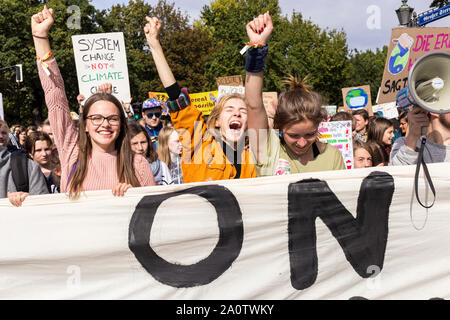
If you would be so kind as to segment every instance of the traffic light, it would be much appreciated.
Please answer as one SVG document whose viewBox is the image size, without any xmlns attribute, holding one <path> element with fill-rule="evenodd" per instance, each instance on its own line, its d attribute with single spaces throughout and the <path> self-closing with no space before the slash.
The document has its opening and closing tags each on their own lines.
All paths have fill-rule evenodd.
<svg viewBox="0 0 450 320">
<path fill-rule="evenodd" d="M 15 64 L 16 77 L 16 81 L 17 83 L 22 82 L 23 82 L 23 81 L 22 64 L 17 64 L 16 66 Z"/>
<path fill-rule="evenodd" d="M 134 119 L 137 120 L 141 119 L 142 117 L 142 104 L 140 103 L 132 103 L 131 107 L 133 108 L 134 115 Z"/>
</svg>

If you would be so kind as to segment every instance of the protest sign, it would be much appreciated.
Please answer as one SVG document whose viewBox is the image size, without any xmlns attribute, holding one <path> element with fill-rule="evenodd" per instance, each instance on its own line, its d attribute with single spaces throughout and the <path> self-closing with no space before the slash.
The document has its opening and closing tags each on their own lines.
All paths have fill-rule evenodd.
<svg viewBox="0 0 450 320">
<path fill-rule="evenodd" d="M 323 108 L 325 108 L 327 112 L 328 117 L 331 117 L 337 113 L 337 106 L 323 106 Z"/>
<path fill-rule="evenodd" d="M 218 100 L 218 91 L 210 91 L 212 92 L 207 92 L 190 94 L 191 103 L 199 109 L 203 114 L 204 115 L 209 115 L 214 108 Z"/>
<path fill-rule="evenodd" d="M 322 142 L 327 143 L 333 146 L 338 149 L 341 153 L 343 157 L 345 165 L 347 169 L 352 169 L 354 164 L 353 152 L 352 133 L 352 121 L 332 121 L 330 122 L 324 122 L 320 123 L 319 128 L 319 140 Z"/>
<path fill-rule="evenodd" d="M 364 86 L 355 87 L 349 88 L 343 88 L 342 91 L 344 105 L 344 109 L 348 111 L 352 111 L 361 109 L 365 109 L 371 117 L 373 114 L 372 107 L 370 85 L 366 85 Z"/>
<path fill-rule="evenodd" d="M 5 119 L 4 117 L 4 113 L 3 102 L 2 93 L 0 93 L 0 120 L 4 120 Z"/>
<path fill-rule="evenodd" d="M 125 44 L 122 32 L 117 33 L 111 33 L 91 34 L 72 36 L 72 40 L 74 51 L 76 66 L 79 88 L 79 92 L 88 99 L 91 95 L 96 93 L 98 88 L 101 84 L 108 83 L 112 83 L 112 93 L 121 101 L 127 102 L 131 101 Z"/>
<path fill-rule="evenodd" d="M 235 93 L 238 93 L 244 95 L 245 93 L 245 87 L 241 86 L 219 86 L 218 95 L 218 101 L 224 96 Z"/>
<path fill-rule="evenodd" d="M 412 197 L 415 166 L 388 167 L 309 173 L 277 177 L 209 182 L 184 185 L 147 187 L 128 190 L 125 197 L 113 197 L 110 190 L 82 193 L 80 200 L 70 201 L 65 194 L 28 197 L 21 208 L 12 207 L 7 199 L 0 199 L 0 299 L 136 299 L 169 300 L 202 299 L 221 300 L 350 299 L 357 296 L 372 299 L 450 299 L 450 232 L 450 193 L 450 163 L 440 163 L 427 166 L 438 194 L 432 209 L 424 210 Z M 423 200 L 427 202 L 421 177 L 418 188 Z"/>
<path fill-rule="evenodd" d="M 191 100 L 191 103 L 205 115 L 209 115 L 214 107 L 217 101 L 218 91 L 210 91 L 212 92 L 192 93 L 188 93 Z M 149 98 L 154 98 L 162 102 L 163 110 L 167 110 L 167 106 L 166 101 L 168 100 L 168 96 L 166 93 L 154 92 L 149 92 Z"/>
<path fill-rule="evenodd" d="M 373 109 L 373 113 L 377 113 L 381 116 L 388 119 L 393 119 L 398 117 L 399 115 L 396 102 L 393 102 L 389 103 L 381 104 L 373 106 L 372 111 Z"/>
<path fill-rule="evenodd" d="M 273 119 L 276 111 L 278 99 L 278 93 L 276 92 L 263 92 L 263 102 L 266 113 L 268 117 L 270 127 L 273 127 Z"/>
<path fill-rule="evenodd" d="M 218 88 L 219 87 L 223 85 L 224 86 L 243 86 L 243 82 L 242 77 L 241 75 L 233 75 L 235 76 L 220 77 L 216 79 Z"/>
<path fill-rule="evenodd" d="M 428 28 L 396 28 L 392 29 L 391 42 L 390 40 L 386 63 L 382 81 L 380 97 L 378 103 L 387 103 L 396 101 L 397 94 L 407 86 L 409 72 L 417 59 L 430 52 L 441 51 L 450 52 L 450 27 L 438 28 L 426 27 Z"/>
</svg>

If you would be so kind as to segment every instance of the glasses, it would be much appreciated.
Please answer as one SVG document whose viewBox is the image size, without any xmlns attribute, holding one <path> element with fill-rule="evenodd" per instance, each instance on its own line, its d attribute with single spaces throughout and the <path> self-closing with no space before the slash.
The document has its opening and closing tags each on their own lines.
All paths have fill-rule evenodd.
<svg viewBox="0 0 450 320">
<path fill-rule="evenodd" d="M 94 126 L 100 126 L 103 124 L 104 120 L 107 120 L 108 124 L 112 126 L 118 126 L 120 123 L 120 116 L 118 115 L 113 115 L 106 117 L 96 114 L 95 115 L 87 116 L 86 118 L 90 120 Z"/>
<path fill-rule="evenodd" d="M 150 112 L 148 113 L 146 113 L 146 115 L 149 119 L 153 118 L 154 115 L 156 118 L 160 118 L 162 114 L 161 112 L 152 113 Z"/>
</svg>

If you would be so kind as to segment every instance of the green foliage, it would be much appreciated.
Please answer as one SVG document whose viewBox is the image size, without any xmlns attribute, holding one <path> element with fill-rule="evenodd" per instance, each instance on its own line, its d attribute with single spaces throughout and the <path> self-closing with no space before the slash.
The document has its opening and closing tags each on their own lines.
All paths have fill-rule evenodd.
<svg viewBox="0 0 450 320">
<path fill-rule="evenodd" d="M 199 92 L 217 89 L 216 77 L 244 74 L 245 56 L 241 56 L 239 52 L 247 40 L 246 24 L 259 14 L 270 11 L 274 24 L 274 31 L 269 43 L 270 51 L 266 68 L 264 90 L 269 91 L 284 91 L 282 81 L 289 73 L 303 78 L 308 74 L 310 84 L 325 96 L 329 103 L 341 105 L 342 101 L 341 87 L 371 84 L 373 100 L 375 99 L 383 72 L 387 51 L 387 47 L 382 50 L 349 53 L 345 33 L 341 30 L 322 29 L 295 11 L 289 16 L 282 16 L 278 0 L 214 0 L 203 8 L 200 19 L 191 26 L 187 15 L 166 0 L 160 0 L 155 6 L 144 0 L 131 0 L 125 5 L 116 5 L 107 10 L 98 11 L 86 0 L 49 0 L 48 6 L 55 9 L 55 23 L 50 34 L 51 44 L 65 81 L 67 97 L 72 108 L 76 109 L 76 99 L 78 88 L 71 35 L 107 32 L 123 32 L 126 46 L 131 93 L 135 101 L 142 101 L 147 98 L 149 91 L 164 91 L 151 55 L 145 41 L 143 30 L 146 16 L 157 16 L 163 23 L 160 40 L 170 65 L 180 85 L 189 88 L 190 92 Z M 39 0 L 3 0 L 0 9 L 0 55 L 1 67 L 23 63 L 24 83 L 15 84 L 14 69 L 2 71 L 0 75 L 0 90 L 3 94 L 6 120 L 11 124 L 20 123 L 25 125 L 45 119 L 47 115 L 43 93 L 37 74 L 34 48 L 30 28 L 30 17 L 42 9 L 43 5 Z M 66 11 L 70 5 L 77 5 L 81 11 L 81 29 L 70 29 L 66 24 L 73 12 Z"/>
<path fill-rule="evenodd" d="M 430 8 L 441 8 L 449 4 L 450 3 L 449 0 L 433 0 L 430 6 Z"/>
<path fill-rule="evenodd" d="M 3 67 L 22 63 L 24 81 L 19 84 L 15 83 L 14 69 L 3 71 L 0 75 L 0 90 L 3 94 L 5 114 L 5 118 L 10 124 L 17 123 L 27 125 L 44 120 L 47 115 L 43 93 L 37 73 L 36 59 L 31 30 L 31 16 L 43 9 L 43 4 L 36 0 L 25 1 L 17 0 L 2 0 L 0 11 L 0 59 Z M 66 91 L 68 99 L 75 107 L 78 90 L 71 39 L 71 35 L 98 32 L 102 32 L 97 19 L 100 13 L 86 0 L 50 0 L 47 5 L 55 10 L 55 24 L 52 29 L 49 36 L 51 40 L 54 55 L 58 60 L 61 71 L 64 76 Z M 66 23 L 73 13 L 69 13 L 67 8 L 73 5 L 79 6 L 81 13 L 81 29 L 69 29 Z"/>
<path fill-rule="evenodd" d="M 369 84 L 371 88 L 372 103 L 374 104 L 378 93 L 378 89 L 381 83 L 386 61 L 388 51 L 388 47 L 384 46 L 382 50 L 377 48 L 375 52 L 368 50 L 361 52 L 355 49 L 350 56 L 350 62 L 351 66 L 349 79 L 346 83 L 346 87 L 351 87 Z"/>
</svg>

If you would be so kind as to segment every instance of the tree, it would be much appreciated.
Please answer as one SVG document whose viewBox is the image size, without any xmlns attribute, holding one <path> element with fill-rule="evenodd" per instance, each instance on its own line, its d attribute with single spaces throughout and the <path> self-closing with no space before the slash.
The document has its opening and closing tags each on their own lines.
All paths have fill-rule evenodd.
<svg viewBox="0 0 450 320">
<path fill-rule="evenodd" d="M 109 32 L 123 32 L 127 49 L 127 55 L 131 92 L 135 100 L 141 101 L 146 99 L 149 91 L 164 91 L 151 55 L 145 41 L 143 30 L 145 23 L 145 16 L 154 16 L 160 18 L 162 25 L 160 40 L 163 47 L 169 64 L 180 85 L 188 87 L 191 92 L 200 91 L 205 83 L 205 61 L 211 47 L 210 38 L 206 31 L 189 27 L 189 17 L 171 4 L 165 0 L 161 0 L 153 7 L 142 0 L 130 0 L 127 5 L 119 5 L 113 6 L 107 15 L 105 27 Z"/>
<path fill-rule="evenodd" d="M 0 73 L 0 90 L 3 94 L 5 110 L 5 119 L 10 123 L 20 123 L 26 125 L 44 120 L 47 115 L 43 92 L 38 78 L 35 54 L 30 24 L 31 16 L 43 8 L 42 1 L 36 0 L 23 1 L 19 0 L 3 0 L 0 9 L 0 23 L 2 27 L 0 31 L 0 61 L 5 65 L 23 64 L 24 81 L 19 84 L 15 83 L 13 74 Z M 52 44 L 53 54 L 57 60 L 65 81 L 67 97 L 75 108 L 78 91 L 76 76 L 71 39 L 71 35 L 96 32 L 100 30 L 98 19 L 101 14 L 90 5 L 88 0 L 51 0 L 46 4 L 55 10 L 55 23 L 49 35 Z M 81 29 L 69 29 L 66 23 L 74 13 L 67 10 L 72 5 L 78 6 L 81 12 Z"/>
<path fill-rule="evenodd" d="M 369 84 L 371 88 L 372 103 L 375 104 L 379 86 L 381 84 L 385 66 L 388 49 L 385 45 L 381 50 L 378 47 L 375 52 L 368 50 L 361 52 L 355 49 L 350 56 L 350 65 L 351 65 L 349 77 L 345 87 L 351 87 Z"/>
<path fill-rule="evenodd" d="M 217 0 L 212 2 L 210 6 L 205 6 L 202 11 L 202 22 L 213 36 L 214 46 L 218 49 L 208 58 L 207 67 L 208 86 L 215 86 L 215 77 L 220 76 L 225 76 L 237 74 L 245 74 L 244 68 L 245 58 L 238 53 L 246 41 L 248 41 L 245 26 L 254 17 L 269 10 L 275 27 L 270 42 L 270 51 L 266 67 L 264 88 L 266 91 L 283 90 L 282 81 L 288 74 L 294 74 L 303 77 L 310 74 L 310 82 L 316 90 L 320 91 L 331 104 L 341 100 L 340 91 L 348 75 L 348 52 L 345 32 L 333 30 L 322 30 L 310 21 L 303 19 L 302 15 L 294 11 L 290 18 L 281 16 L 278 0 Z"/>
<path fill-rule="evenodd" d="M 441 8 L 448 5 L 450 3 L 449 0 L 433 0 L 432 4 L 431 2 L 430 8 Z"/>
</svg>

